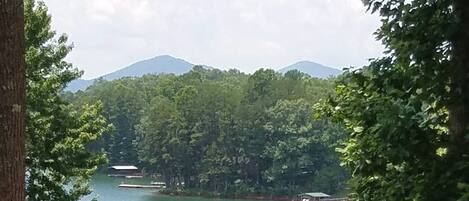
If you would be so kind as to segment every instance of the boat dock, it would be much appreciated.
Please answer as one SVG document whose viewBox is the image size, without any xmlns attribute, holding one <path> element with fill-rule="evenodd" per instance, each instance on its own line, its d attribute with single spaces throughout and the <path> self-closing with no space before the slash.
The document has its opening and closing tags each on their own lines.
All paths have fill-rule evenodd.
<svg viewBox="0 0 469 201">
<path fill-rule="evenodd" d="M 144 185 L 128 184 L 121 184 L 119 185 L 118 186 L 118 187 L 125 188 L 147 188 L 156 189 L 160 189 L 163 187 L 159 185 Z"/>
<path fill-rule="evenodd" d="M 141 175 L 128 175 L 126 176 L 125 177 L 125 178 L 130 179 L 141 179 L 144 177 Z"/>
</svg>

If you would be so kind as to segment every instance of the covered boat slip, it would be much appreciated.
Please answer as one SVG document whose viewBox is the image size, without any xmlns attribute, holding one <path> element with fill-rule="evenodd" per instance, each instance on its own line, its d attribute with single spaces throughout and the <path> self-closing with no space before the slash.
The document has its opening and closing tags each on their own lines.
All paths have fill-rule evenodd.
<svg viewBox="0 0 469 201">
<path fill-rule="evenodd" d="M 144 188 L 159 189 L 164 188 L 164 186 L 156 185 L 147 185 L 131 184 L 121 184 L 119 185 L 118 186 L 118 187 L 123 188 Z"/>
<path fill-rule="evenodd" d="M 139 179 L 143 179 L 144 177 L 143 173 L 139 171 L 139 169 L 135 166 L 128 165 L 126 166 L 110 166 L 108 172 L 108 176 L 113 177 L 123 177 L 127 179 Z M 123 188 L 141 188 L 158 189 L 165 188 L 165 183 L 163 182 L 149 182 L 146 184 L 142 184 L 141 182 L 137 183 L 138 184 L 132 182 L 128 183 L 126 182 L 129 180 L 126 180 L 119 184 L 118 187 Z"/>
<path fill-rule="evenodd" d="M 143 176 L 136 166 L 110 166 L 108 172 L 108 176 L 115 177 L 138 178 L 142 178 Z"/>
<path fill-rule="evenodd" d="M 318 192 L 314 192 L 312 193 L 305 193 L 297 195 L 297 197 L 296 201 L 348 201 L 348 198 L 332 198 L 331 196 L 324 193 Z"/>
</svg>

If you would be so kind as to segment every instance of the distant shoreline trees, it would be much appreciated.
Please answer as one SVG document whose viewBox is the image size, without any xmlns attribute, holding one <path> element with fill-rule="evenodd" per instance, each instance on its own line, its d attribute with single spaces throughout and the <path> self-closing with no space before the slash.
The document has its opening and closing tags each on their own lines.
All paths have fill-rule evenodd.
<svg viewBox="0 0 469 201">
<path fill-rule="evenodd" d="M 183 189 L 218 193 L 224 195 L 262 194 L 275 195 L 291 195 L 305 191 L 317 190 L 332 193 L 343 187 L 348 174 L 340 167 L 335 149 L 343 134 L 339 126 L 328 123 L 326 119 L 314 120 L 313 104 L 332 94 L 332 81 L 312 78 L 298 71 L 289 71 L 284 76 L 272 70 L 262 69 L 249 76 L 236 70 L 223 71 L 196 66 L 193 70 L 180 76 L 170 75 L 148 75 L 138 78 L 123 78 L 118 80 L 99 82 L 85 91 L 66 95 L 76 106 L 98 100 L 103 101 L 104 115 L 116 126 L 116 132 L 111 136 L 103 138 L 95 148 L 104 148 L 112 164 L 138 163 L 148 172 L 160 174 L 170 188 L 179 188 L 177 183 L 184 183 Z M 331 177 L 320 177 L 320 173 L 335 175 Z"/>
</svg>

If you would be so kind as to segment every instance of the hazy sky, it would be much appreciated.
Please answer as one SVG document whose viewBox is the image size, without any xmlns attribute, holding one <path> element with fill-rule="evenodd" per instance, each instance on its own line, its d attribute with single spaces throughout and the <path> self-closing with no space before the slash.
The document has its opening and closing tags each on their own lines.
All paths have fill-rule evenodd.
<svg viewBox="0 0 469 201">
<path fill-rule="evenodd" d="M 309 60 L 337 68 L 365 65 L 369 58 L 379 56 L 382 50 L 381 44 L 375 40 L 372 34 L 379 25 L 378 18 L 367 13 L 360 0 L 65 0 L 45 0 L 52 18 L 53 27 L 59 33 L 67 33 L 75 46 L 67 59 L 80 69 L 85 71 L 84 78 L 94 78 L 124 67 L 137 61 L 165 54 L 184 59 L 195 64 L 205 64 L 223 69 L 236 68 L 246 72 L 251 72 L 261 67 L 277 69 L 301 60 Z"/>
</svg>

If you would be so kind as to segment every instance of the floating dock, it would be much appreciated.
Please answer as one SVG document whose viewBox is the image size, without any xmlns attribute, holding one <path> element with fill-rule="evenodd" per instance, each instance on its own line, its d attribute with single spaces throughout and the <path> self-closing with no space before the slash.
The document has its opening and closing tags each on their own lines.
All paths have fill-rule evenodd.
<svg viewBox="0 0 469 201">
<path fill-rule="evenodd" d="M 119 185 L 118 186 L 118 187 L 125 188 L 147 188 L 156 189 L 160 189 L 163 187 L 159 185 L 144 185 L 128 184 L 121 184 Z"/>
<path fill-rule="evenodd" d="M 140 175 L 127 175 L 129 176 L 125 176 L 125 178 L 130 179 L 140 179 L 144 177 Z"/>
</svg>

